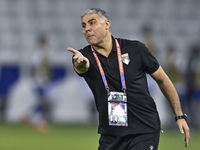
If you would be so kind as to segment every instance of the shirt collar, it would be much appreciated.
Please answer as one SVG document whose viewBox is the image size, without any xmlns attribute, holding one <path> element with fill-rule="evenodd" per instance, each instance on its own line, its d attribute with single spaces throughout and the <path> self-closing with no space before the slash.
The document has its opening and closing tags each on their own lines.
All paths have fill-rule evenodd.
<svg viewBox="0 0 200 150">
<path fill-rule="evenodd" d="M 115 52 L 113 51 L 117 52 L 115 40 L 113 36 L 112 37 L 112 42 L 113 44 L 111 52 Z"/>
<path fill-rule="evenodd" d="M 117 52 L 115 40 L 113 36 L 112 37 L 112 44 L 113 44 L 112 48 L 111 53 L 113 52 Z M 97 53 L 99 52 L 94 49 L 97 55 L 102 55 L 99 53 Z"/>
</svg>

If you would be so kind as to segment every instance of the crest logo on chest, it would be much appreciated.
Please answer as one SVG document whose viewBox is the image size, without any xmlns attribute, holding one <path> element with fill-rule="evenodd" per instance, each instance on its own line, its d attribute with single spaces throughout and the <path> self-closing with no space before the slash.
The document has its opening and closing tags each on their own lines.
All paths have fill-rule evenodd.
<svg viewBox="0 0 200 150">
<path fill-rule="evenodd" d="M 129 64 L 130 60 L 128 53 L 124 53 L 126 54 L 122 54 L 122 58 L 123 64 L 124 62 L 127 66 Z"/>
</svg>

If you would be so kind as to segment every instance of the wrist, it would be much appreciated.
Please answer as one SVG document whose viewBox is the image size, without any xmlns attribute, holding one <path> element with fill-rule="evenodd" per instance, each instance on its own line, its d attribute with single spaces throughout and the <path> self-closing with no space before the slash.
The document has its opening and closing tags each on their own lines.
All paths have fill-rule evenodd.
<svg viewBox="0 0 200 150">
<path fill-rule="evenodd" d="M 177 116 L 175 117 L 175 121 L 179 120 L 180 119 L 185 119 L 186 122 L 187 120 L 187 115 L 184 113 L 183 115 Z"/>
</svg>

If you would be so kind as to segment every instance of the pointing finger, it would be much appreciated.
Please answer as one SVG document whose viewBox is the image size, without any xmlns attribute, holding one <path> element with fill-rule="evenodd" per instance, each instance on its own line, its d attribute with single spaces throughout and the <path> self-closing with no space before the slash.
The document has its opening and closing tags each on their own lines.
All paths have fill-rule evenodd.
<svg viewBox="0 0 200 150">
<path fill-rule="evenodd" d="M 78 51 L 70 47 L 68 47 L 67 50 L 75 54 L 75 53 Z"/>
</svg>

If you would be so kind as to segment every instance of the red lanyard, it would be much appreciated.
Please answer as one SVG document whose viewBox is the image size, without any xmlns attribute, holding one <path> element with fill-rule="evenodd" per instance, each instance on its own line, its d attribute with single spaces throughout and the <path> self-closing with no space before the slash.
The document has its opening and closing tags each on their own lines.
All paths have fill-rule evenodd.
<svg viewBox="0 0 200 150">
<path fill-rule="evenodd" d="M 121 49 L 118 41 L 115 37 L 115 41 L 117 50 L 118 62 L 120 74 L 121 82 L 123 91 L 124 90 L 126 90 L 126 87 L 124 74 L 123 61 L 122 63 Z M 102 79 L 104 83 L 106 89 L 109 90 L 109 86 L 108 86 L 104 71 L 102 67 L 101 63 L 95 51 L 91 45 L 91 49 L 92 51 L 94 56 L 100 71 L 100 73 L 102 77 Z"/>
</svg>

